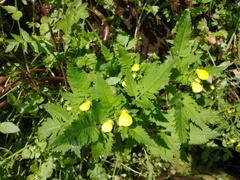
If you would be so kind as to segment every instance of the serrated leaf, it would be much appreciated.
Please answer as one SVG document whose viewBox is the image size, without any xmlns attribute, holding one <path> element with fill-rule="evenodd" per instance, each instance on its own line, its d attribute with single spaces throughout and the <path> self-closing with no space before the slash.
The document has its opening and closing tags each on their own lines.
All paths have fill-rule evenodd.
<svg viewBox="0 0 240 180">
<path fill-rule="evenodd" d="M 176 134 L 172 133 L 170 137 L 170 135 L 167 135 L 163 132 L 161 132 L 157 135 L 159 135 L 164 143 L 163 145 L 159 144 L 158 143 L 159 147 L 157 148 L 152 148 L 150 147 L 151 152 L 156 156 L 160 157 L 164 160 L 169 162 L 174 163 L 174 157 L 180 157 L 180 151 L 181 145 Z"/>
<path fill-rule="evenodd" d="M 92 104 L 91 110 L 92 114 L 92 117 L 94 121 L 100 124 L 104 123 L 107 120 L 108 116 L 107 118 L 108 113 L 104 108 L 103 104 L 100 102 L 93 101 Z"/>
<path fill-rule="evenodd" d="M 129 96 L 135 96 L 136 98 L 137 92 L 138 90 L 137 85 L 130 71 L 128 70 L 126 73 L 126 86 L 124 88 L 126 92 L 127 92 Z"/>
<path fill-rule="evenodd" d="M 154 104 L 152 104 L 152 102 L 146 98 L 147 99 L 143 100 L 137 99 L 133 100 L 133 104 L 134 104 L 139 107 L 144 108 L 155 108 Z"/>
<path fill-rule="evenodd" d="M 3 134 L 14 133 L 18 132 L 21 130 L 17 127 L 19 126 L 17 126 L 11 122 L 2 122 L 4 123 L 0 123 L 0 132 L 5 133 Z"/>
<path fill-rule="evenodd" d="M 59 121 L 57 118 L 53 117 L 52 118 L 48 118 L 48 119 L 44 121 L 39 129 L 38 133 L 40 137 L 40 138 L 47 139 L 45 138 L 50 137 L 50 141 L 51 141 L 57 137 L 57 135 L 61 129 L 61 127 L 63 123 L 64 122 Z"/>
<path fill-rule="evenodd" d="M 101 77 L 98 73 L 97 76 L 95 88 L 95 92 L 98 98 L 101 102 L 103 106 L 103 107 L 106 111 L 110 111 L 117 107 L 121 105 L 121 102 L 119 98 L 114 96 L 112 90 L 111 91 L 111 86 L 103 79 Z"/>
<path fill-rule="evenodd" d="M 186 117 L 186 118 L 191 119 L 191 121 L 198 125 L 201 128 L 205 126 L 206 126 L 204 122 L 203 118 L 200 113 L 198 109 L 199 106 L 197 104 L 194 99 L 193 99 L 189 96 L 185 94 L 183 96 L 183 101 L 182 101 L 184 105 L 184 113 Z"/>
<path fill-rule="evenodd" d="M 204 71 L 205 69 L 209 74 L 210 75 L 214 75 L 220 72 L 221 72 L 226 69 L 231 65 L 232 65 L 232 62 L 228 61 L 226 61 L 217 66 L 210 66 L 204 67 Z"/>
<path fill-rule="evenodd" d="M 156 93 L 164 87 L 167 83 L 169 79 L 170 73 L 171 70 L 175 63 L 175 61 L 168 61 L 164 63 L 163 64 L 154 66 L 150 72 L 143 78 L 141 82 L 142 84 L 142 88 L 140 89 L 141 93 L 139 97 L 140 97 L 145 94 L 149 93 L 153 94 Z"/>
<path fill-rule="evenodd" d="M 219 135 L 217 132 L 212 130 L 206 126 L 202 127 L 201 129 L 196 126 L 195 125 L 191 123 L 190 126 L 190 131 L 189 135 L 190 137 L 189 144 L 196 144 L 198 145 L 206 143 L 209 140 L 215 138 Z"/>
<path fill-rule="evenodd" d="M 89 89 L 91 82 L 88 76 L 84 71 L 80 71 L 79 69 L 73 67 L 75 66 L 71 65 L 73 64 L 67 63 L 67 79 L 70 85 L 71 89 L 75 95 L 88 97 L 89 93 Z"/>
<path fill-rule="evenodd" d="M 101 134 L 103 135 L 102 137 L 100 136 L 99 140 L 95 143 L 93 144 L 91 148 L 92 150 L 92 155 L 95 161 L 98 161 L 100 155 L 101 155 L 106 159 L 111 152 L 112 147 L 113 143 L 113 134 L 111 133 L 104 133 L 106 134 Z"/>
<path fill-rule="evenodd" d="M 157 148 L 157 146 L 155 142 L 150 137 L 147 133 L 141 126 L 138 126 L 132 129 L 129 129 L 129 132 L 133 139 L 134 139 L 138 142 L 144 144 L 148 146 L 150 146 L 154 148 Z"/>
<path fill-rule="evenodd" d="M 72 122 L 72 124 L 66 127 L 64 133 L 59 136 L 55 139 L 55 141 L 50 145 L 55 148 L 60 145 L 65 144 L 70 144 L 74 146 L 78 146 L 81 147 L 83 146 L 97 141 L 99 137 L 99 130 L 96 125 L 96 122 L 91 119 L 87 114 L 79 114 L 78 117 L 78 119 Z"/>
<path fill-rule="evenodd" d="M 191 22 L 190 15 L 187 11 L 187 13 L 183 13 L 183 16 L 180 18 L 179 23 L 177 27 L 177 31 L 176 38 L 175 38 L 173 43 L 174 45 L 174 49 L 175 49 L 177 54 L 182 57 L 187 57 L 189 54 L 191 50 L 190 42 L 191 32 Z"/>
<path fill-rule="evenodd" d="M 110 51 L 106 46 L 102 45 L 101 49 L 102 47 L 101 51 L 102 49 L 102 53 L 104 57 L 107 61 L 112 60 L 114 56 L 115 55 L 111 52 Z"/>
<path fill-rule="evenodd" d="M 178 134 L 180 142 L 183 144 L 187 142 L 188 136 L 188 119 L 185 115 L 184 109 L 182 104 L 179 104 L 179 105 L 175 107 L 175 121 L 176 133 Z"/>
<path fill-rule="evenodd" d="M 69 115 L 66 110 L 67 109 L 64 109 L 61 105 L 57 104 L 45 104 L 44 107 L 49 114 L 53 117 L 57 117 L 55 118 L 60 119 L 64 121 L 69 121 L 71 119 Z"/>
</svg>

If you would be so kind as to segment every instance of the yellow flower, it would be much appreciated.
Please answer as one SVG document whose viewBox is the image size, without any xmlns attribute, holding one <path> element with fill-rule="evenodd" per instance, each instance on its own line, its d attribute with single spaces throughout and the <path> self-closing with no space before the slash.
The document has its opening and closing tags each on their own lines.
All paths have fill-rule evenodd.
<svg viewBox="0 0 240 180">
<path fill-rule="evenodd" d="M 124 87 L 126 86 L 126 82 L 124 80 L 122 83 L 123 88 Z"/>
<path fill-rule="evenodd" d="M 232 114 L 232 110 L 230 109 L 227 110 L 228 114 Z"/>
<path fill-rule="evenodd" d="M 239 152 L 240 152 L 240 144 L 238 144 L 235 148 L 236 151 Z"/>
<path fill-rule="evenodd" d="M 207 80 L 209 77 L 209 76 L 208 72 L 202 69 L 197 69 L 196 72 L 199 79 L 203 80 Z"/>
<path fill-rule="evenodd" d="M 103 132 L 108 132 L 112 131 L 113 127 L 113 123 L 112 120 L 108 120 L 108 121 L 102 124 L 101 128 Z"/>
<path fill-rule="evenodd" d="M 67 111 L 73 110 L 72 109 L 72 107 L 71 106 L 67 106 Z"/>
<path fill-rule="evenodd" d="M 131 69 L 133 71 L 135 71 L 133 72 L 139 71 L 140 67 L 140 65 L 138 64 L 134 64 Z"/>
<path fill-rule="evenodd" d="M 125 126 L 126 127 L 131 125 L 133 121 L 131 116 L 124 110 L 123 110 L 119 118 L 119 126 Z"/>
<path fill-rule="evenodd" d="M 132 77 L 135 79 L 137 75 L 136 73 L 133 73 Z"/>
<path fill-rule="evenodd" d="M 200 84 L 196 82 L 192 82 L 192 84 L 191 84 L 193 92 L 198 93 L 199 93 L 204 90 L 203 89 L 202 85 L 200 85 Z"/>
<path fill-rule="evenodd" d="M 212 84 L 210 87 L 213 91 L 215 88 Z"/>
<path fill-rule="evenodd" d="M 79 107 L 80 110 L 83 111 L 88 111 L 90 108 L 91 102 L 90 101 L 86 101 L 86 102 L 81 104 Z"/>
<path fill-rule="evenodd" d="M 199 78 L 195 78 L 195 82 L 200 83 L 201 81 Z"/>
</svg>

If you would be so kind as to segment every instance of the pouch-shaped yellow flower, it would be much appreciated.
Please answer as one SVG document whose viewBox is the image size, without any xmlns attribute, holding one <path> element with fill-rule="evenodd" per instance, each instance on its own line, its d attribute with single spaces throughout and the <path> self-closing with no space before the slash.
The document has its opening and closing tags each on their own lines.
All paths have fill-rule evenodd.
<svg viewBox="0 0 240 180">
<path fill-rule="evenodd" d="M 207 80 L 209 77 L 209 73 L 206 71 L 202 69 L 197 69 L 196 72 L 199 79 L 203 80 Z"/>
<path fill-rule="evenodd" d="M 106 121 L 106 122 L 102 124 L 101 128 L 103 132 L 111 132 L 113 128 L 113 124 L 112 120 L 110 120 Z"/>
<path fill-rule="evenodd" d="M 238 144 L 235 148 L 236 151 L 239 152 L 240 152 L 240 144 Z"/>
<path fill-rule="evenodd" d="M 133 72 L 139 71 L 140 67 L 140 65 L 138 64 L 134 64 L 131 69 L 133 71 L 135 71 Z"/>
<path fill-rule="evenodd" d="M 203 89 L 202 85 L 196 82 L 192 82 L 192 84 L 191 84 L 193 92 L 198 93 L 199 93 L 204 90 Z"/>
<path fill-rule="evenodd" d="M 131 125 L 133 121 L 131 116 L 124 110 L 123 110 L 119 118 L 119 126 L 123 126 L 127 127 Z"/>
<path fill-rule="evenodd" d="M 88 111 L 90 108 L 91 102 L 90 101 L 86 101 L 86 102 L 81 104 L 79 107 L 80 110 L 83 111 Z"/>
</svg>

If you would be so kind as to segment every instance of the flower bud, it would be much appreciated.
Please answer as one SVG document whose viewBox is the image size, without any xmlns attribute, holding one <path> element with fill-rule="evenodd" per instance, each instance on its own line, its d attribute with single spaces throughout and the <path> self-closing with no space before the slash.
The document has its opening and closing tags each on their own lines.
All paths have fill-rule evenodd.
<svg viewBox="0 0 240 180">
<path fill-rule="evenodd" d="M 111 132 L 113 128 L 113 124 L 112 120 L 108 120 L 108 121 L 102 124 L 101 128 L 103 132 Z"/>
<path fill-rule="evenodd" d="M 134 64 L 131 69 L 133 71 L 135 71 L 133 72 L 139 71 L 140 67 L 140 65 L 138 64 Z"/>
<path fill-rule="evenodd" d="M 88 111 L 90 108 L 91 102 L 90 101 L 86 101 L 86 102 L 81 104 L 79 107 L 80 110 L 83 111 Z"/>
<path fill-rule="evenodd" d="M 127 127 L 131 125 L 133 122 L 132 118 L 125 110 L 123 111 L 122 112 L 119 118 L 119 126 L 123 126 Z"/>
<path fill-rule="evenodd" d="M 199 93 L 204 90 L 203 89 L 202 85 L 200 85 L 200 84 L 196 82 L 192 82 L 191 87 L 192 85 L 192 89 L 194 93 Z"/>
<path fill-rule="evenodd" d="M 207 80 L 209 77 L 209 76 L 208 72 L 202 69 L 197 69 L 196 72 L 199 79 L 203 80 Z"/>
</svg>

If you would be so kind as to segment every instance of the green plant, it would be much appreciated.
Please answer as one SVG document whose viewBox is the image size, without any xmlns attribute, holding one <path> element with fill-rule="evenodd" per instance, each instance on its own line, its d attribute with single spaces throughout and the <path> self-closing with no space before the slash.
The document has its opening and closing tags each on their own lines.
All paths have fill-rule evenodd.
<svg viewBox="0 0 240 180">
<path fill-rule="evenodd" d="M 188 160 L 188 151 L 193 151 L 199 147 L 202 160 L 212 167 L 215 162 L 226 161 L 233 157 L 232 151 L 239 151 L 239 116 L 240 112 L 239 99 L 239 21 L 239 13 L 232 15 L 229 11 L 239 9 L 232 6 L 225 8 L 224 3 L 216 4 L 212 1 L 194 2 L 195 6 L 199 2 L 204 8 L 200 10 L 198 6 L 186 9 L 181 15 L 174 17 L 177 22 L 173 32 L 175 38 L 168 41 L 171 47 L 167 53 L 166 59 L 159 61 L 159 57 L 152 54 L 152 63 L 141 58 L 139 54 L 133 51 L 139 48 L 140 27 L 147 16 L 152 13 L 155 17 L 160 9 L 165 12 L 166 20 L 171 20 L 170 10 L 166 11 L 167 2 L 157 6 L 159 2 L 148 1 L 144 4 L 140 1 L 133 1 L 137 12 L 137 24 L 134 38 L 123 31 L 119 25 L 116 28 L 107 23 L 112 19 L 111 14 L 107 18 L 97 10 L 98 5 L 114 14 L 115 10 L 113 1 L 104 1 L 108 5 L 104 7 L 101 1 L 96 1 L 96 7 L 88 6 L 87 2 L 77 1 L 45 1 L 55 7 L 55 11 L 42 7 L 44 15 L 39 22 L 28 22 L 32 30 L 32 34 L 22 28 L 20 21 L 23 16 L 15 1 L 15 6 L 1 5 L 2 10 L 6 11 L 17 24 L 17 29 L 7 37 L 0 36 L 1 48 L 5 49 L 0 55 L 4 59 L 0 80 L 0 94 L 2 111 L 0 127 L 1 133 L 16 133 L 4 136 L 1 160 L 1 173 L 2 178 L 43 179 L 51 178 L 74 179 L 144 178 L 153 179 L 163 174 L 166 162 L 174 163 L 176 159 Z M 106 31 L 102 39 L 91 25 L 91 15 L 97 15 Z M 207 16 L 202 18 L 198 21 L 196 17 L 205 15 L 208 11 L 212 15 L 212 20 Z M 15 138 L 21 139 L 13 144 Z M 54 86 L 48 82 L 57 82 Z M 57 83 L 62 81 L 65 85 Z M 238 26 L 232 27 L 234 23 Z M 197 24 L 196 28 L 192 27 Z"/>
</svg>

